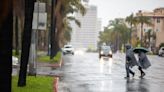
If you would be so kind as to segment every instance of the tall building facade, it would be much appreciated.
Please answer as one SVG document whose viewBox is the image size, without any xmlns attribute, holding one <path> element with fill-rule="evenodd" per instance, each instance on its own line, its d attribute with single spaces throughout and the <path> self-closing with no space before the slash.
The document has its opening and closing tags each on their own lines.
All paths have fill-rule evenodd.
<svg viewBox="0 0 164 92">
<path fill-rule="evenodd" d="M 146 16 L 151 18 L 151 22 L 152 24 L 151 26 L 149 25 L 144 24 L 143 26 L 144 32 L 143 31 L 145 37 L 145 33 L 149 30 L 151 30 L 151 35 L 155 34 L 154 40 L 152 36 L 151 40 L 150 38 L 152 46 L 154 44 L 155 47 L 160 47 L 158 46 L 162 43 L 164 43 L 164 8 L 157 8 L 152 12 L 146 12 L 140 11 L 137 13 L 135 14 L 138 16 L 143 15 L 141 16 Z M 138 37 L 141 38 L 141 25 L 139 24 L 137 28 L 138 29 L 137 34 Z"/>
<path fill-rule="evenodd" d="M 98 36 L 99 32 L 101 29 L 101 23 L 99 19 L 98 21 L 97 14 L 97 7 L 92 5 L 86 5 L 86 13 L 83 17 L 80 13 L 77 13 L 75 14 L 75 18 L 79 20 L 81 24 L 81 27 L 78 27 L 73 21 L 71 24 L 73 30 L 72 33 L 71 44 L 76 48 L 91 48 L 96 49 L 97 47 Z"/>
</svg>

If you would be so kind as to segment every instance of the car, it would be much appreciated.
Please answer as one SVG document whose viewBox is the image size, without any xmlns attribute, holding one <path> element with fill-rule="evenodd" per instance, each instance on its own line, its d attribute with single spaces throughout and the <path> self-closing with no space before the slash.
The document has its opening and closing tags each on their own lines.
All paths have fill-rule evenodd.
<svg viewBox="0 0 164 92">
<path fill-rule="evenodd" d="M 99 58 L 101 58 L 103 56 L 108 57 L 112 57 L 112 51 L 110 46 L 101 46 L 99 52 Z"/>
<path fill-rule="evenodd" d="M 14 56 L 12 56 L 12 65 L 14 66 L 18 65 L 18 58 Z"/>
<path fill-rule="evenodd" d="M 164 58 L 164 47 L 161 47 L 159 50 L 158 54 L 159 56 L 163 56 Z"/>
<path fill-rule="evenodd" d="M 74 49 L 72 45 L 65 45 L 63 49 L 63 55 L 70 54 L 74 55 Z"/>
</svg>

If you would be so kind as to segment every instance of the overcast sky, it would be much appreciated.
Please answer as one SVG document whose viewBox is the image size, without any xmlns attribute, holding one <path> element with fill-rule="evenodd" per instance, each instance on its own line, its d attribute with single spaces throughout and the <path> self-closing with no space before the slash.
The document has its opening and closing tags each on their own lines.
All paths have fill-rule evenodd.
<svg viewBox="0 0 164 92">
<path fill-rule="evenodd" d="M 160 7 L 164 7 L 164 0 L 90 0 L 88 4 L 95 5 L 98 7 L 98 17 L 101 18 L 102 24 L 102 26 L 106 26 L 107 25 L 109 20 L 120 17 L 125 18 L 125 17 L 131 15 L 129 14 L 138 12 L 138 10 L 152 11 L 156 8 Z"/>
</svg>

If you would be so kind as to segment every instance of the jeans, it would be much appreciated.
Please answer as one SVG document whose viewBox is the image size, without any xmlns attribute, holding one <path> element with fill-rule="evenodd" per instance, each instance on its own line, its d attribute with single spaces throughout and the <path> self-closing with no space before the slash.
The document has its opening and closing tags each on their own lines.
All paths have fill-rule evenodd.
<svg viewBox="0 0 164 92">
<path fill-rule="evenodd" d="M 127 76 L 125 77 L 129 77 L 129 73 L 133 75 L 134 75 L 134 73 L 130 68 L 128 64 L 124 65 L 126 66 L 126 72 Z"/>
</svg>

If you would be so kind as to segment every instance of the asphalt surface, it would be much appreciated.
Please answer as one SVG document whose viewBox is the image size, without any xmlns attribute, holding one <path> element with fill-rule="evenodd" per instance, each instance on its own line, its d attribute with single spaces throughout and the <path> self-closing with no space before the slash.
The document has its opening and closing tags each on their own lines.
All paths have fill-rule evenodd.
<svg viewBox="0 0 164 92">
<path fill-rule="evenodd" d="M 67 55 L 63 56 L 64 61 L 64 65 L 59 69 L 52 70 L 51 73 L 60 76 L 59 87 L 59 92 L 163 92 L 164 88 L 164 58 L 156 56 L 148 56 L 152 64 L 152 65 L 149 69 L 145 70 L 146 75 L 143 79 L 139 78 L 140 74 L 137 68 L 138 67 L 133 67 L 133 71 L 135 71 L 135 76 L 134 78 L 126 79 L 124 78 L 126 74 L 125 71 L 125 55 L 120 53 L 115 54 L 114 53 L 113 58 L 103 58 L 99 59 L 98 57 L 98 53 L 92 53 L 77 52 L 74 56 L 71 55 Z"/>
</svg>

